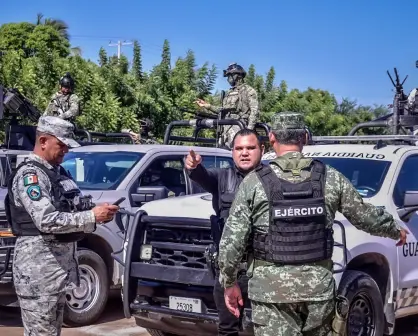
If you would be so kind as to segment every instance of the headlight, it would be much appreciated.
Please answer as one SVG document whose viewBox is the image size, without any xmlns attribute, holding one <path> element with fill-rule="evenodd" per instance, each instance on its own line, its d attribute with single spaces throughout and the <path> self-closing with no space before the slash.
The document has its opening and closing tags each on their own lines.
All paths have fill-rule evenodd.
<svg viewBox="0 0 418 336">
<path fill-rule="evenodd" d="M 150 245 L 142 245 L 140 249 L 140 259 L 145 260 L 151 260 L 152 254 L 152 246 Z"/>
</svg>

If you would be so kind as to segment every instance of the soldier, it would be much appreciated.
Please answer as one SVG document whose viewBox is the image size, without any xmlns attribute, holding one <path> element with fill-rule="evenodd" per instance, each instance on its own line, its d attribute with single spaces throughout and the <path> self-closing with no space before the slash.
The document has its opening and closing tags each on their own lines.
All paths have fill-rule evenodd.
<svg viewBox="0 0 418 336">
<path fill-rule="evenodd" d="M 232 155 L 233 153 L 234 166 L 229 168 L 218 168 L 206 169 L 201 163 L 203 158 L 198 154 L 191 150 L 185 161 L 185 166 L 189 175 L 190 179 L 198 183 L 204 189 L 212 194 L 212 203 L 216 216 L 211 217 L 212 234 L 215 247 L 214 255 L 219 249 L 219 243 L 223 228 L 229 213 L 230 207 L 234 199 L 236 190 L 241 182 L 248 173 L 259 166 L 264 147 L 261 143 L 256 132 L 249 129 L 243 129 L 236 133 L 233 143 Z M 219 281 L 219 268 L 215 261 L 214 269 L 215 277 L 214 289 L 213 293 L 219 316 L 218 331 L 218 336 L 238 336 L 240 328 L 240 320 L 231 313 L 226 307 L 224 297 L 224 291 Z M 248 279 L 242 271 L 238 279 L 239 286 L 246 294 Z"/>
<path fill-rule="evenodd" d="M 73 93 L 74 87 L 74 81 L 70 74 L 71 73 L 66 73 L 60 80 L 60 91 L 56 92 L 51 98 L 51 100 L 45 111 L 43 115 L 55 116 L 74 123 L 76 116 L 78 116 L 80 111 L 80 101 L 78 96 Z"/>
<path fill-rule="evenodd" d="M 57 117 L 47 116 L 39 119 L 34 150 L 24 162 L 19 165 L 8 181 L 8 193 L 5 200 L 6 212 L 13 234 L 17 237 L 13 262 L 13 280 L 21 311 L 25 336 L 34 335 L 60 335 L 62 325 L 66 291 L 80 285 L 78 266 L 76 255 L 76 242 L 83 238 L 85 234 L 95 231 L 97 223 L 110 222 L 119 207 L 109 204 L 94 206 L 89 196 L 83 196 L 75 183 L 60 165 L 69 147 L 76 147 L 80 145 L 72 138 L 73 125 Z"/>
<path fill-rule="evenodd" d="M 259 116 L 259 104 L 256 90 L 247 84 L 243 83 L 246 73 L 242 66 L 232 62 L 223 72 L 223 76 L 227 78 L 231 88 L 225 96 L 222 103 L 223 107 L 216 107 L 200 99 L 195 102 L 200 106 L 217 115 L 222 112 L 222 109 L 226 109 L 226 114 L 220 118 L 225 119 L 236 119 L 241 120 L 246 128 L 254 129 L 256 123 Z M 219 145 L 228 147 L 230 150 L 235 133 L 239 131 L 239 126 L 223 126 L 221 132 L 221 137 L 219 140 Z"/>
<path fill-rule="evenodd" d="M 140 133 L 136 133 L 129 129 L 122 129 L 121 133 L 128 133 L 133 139 L 136 145 L 137 144 L 159 144 L 159 143 L 154 137 L 152 132 L 151 131 L 153 128 L 153 123 L 150 119 L 146 118 L 142 120 L 140 120 L 141 124 L 141 128 Z"/>
<path fill-rule="evenodd" d="M 243 297 L 236 283 L 237 269 L 248 242 L 252 247 L 253 262 L 249 265 L 249 295 L 252 305 L 252 315 L 256 336 L 287 335 L 331 335 L 331 325 L 335 310 L 335 282 L 333 276 L 332 250 L 333 245 L 332 228 L 336 211 L 340 212 L 356 227 L 373 235 L 395 239 L 400 238 L 397 246 L 405 244 L 407 231 L 401 228 L 388 212 L 365 202 L 346 177 L 331 167 L 311 158 L 304 158 L 301 152 L 307 136 L 302 114 L 293 113 L 281 113 L 273 116 L 269 139 L 277 155 L 276 159 L 247 175 L 238 190 L 220 242 L 219 265 L 225 292 L 225 303 L 237 317 Z"/>
</svg>

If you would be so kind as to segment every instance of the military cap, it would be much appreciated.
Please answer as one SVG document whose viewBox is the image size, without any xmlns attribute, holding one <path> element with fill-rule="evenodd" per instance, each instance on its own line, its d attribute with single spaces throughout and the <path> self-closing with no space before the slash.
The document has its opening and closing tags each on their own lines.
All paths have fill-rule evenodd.
<svg viewBox="0 0 418 336">
<path fill-rule="evenodd" d="M 300 130 L 305 129 L 304 115 L 294 112 L 281 112 L 276 114 L 272 116 L 271 121 L 271 132 L 289 130 L 293 129 L 296 130 Z"/>
<path fill-rule="evenodd" d="M 37 129 L 38 133 L 39 132 L 45 133 L 54 136 L 59 140 L 66 145 L 71 148 L 76 147 L 80 147 L 80 145 L 74 138 L 74 128 L 73 124 L 69 122 L 58 117 L 50 116 L 41 116 L 38 122 Z"/>
</svg>

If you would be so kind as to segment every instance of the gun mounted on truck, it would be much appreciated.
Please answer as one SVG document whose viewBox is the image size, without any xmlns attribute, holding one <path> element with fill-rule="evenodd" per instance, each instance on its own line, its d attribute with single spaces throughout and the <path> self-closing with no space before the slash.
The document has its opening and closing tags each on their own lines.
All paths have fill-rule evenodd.
<svg viewBox="0 0 418 336">
<path fill-rule="evenodd" d="M 380 127 L 389 128 L 392 135 L 412 135 L 415 127 L 418 127 L 418 110 L 408 105 L 408 96 L 404 93 L 404 89 L 403 85 L 408 77 L 407 75 L 401 82 L 397 68 L 394 67 L 395 81 L 388 70 L 387 73 L 395 89 L 395 92 L 392 105 L 392 112 L 384 116 L 375 119 L 371 121 L 358 124 L 347 134 L 350 136 L 354 135 L 359 130 L 365 128 L 373 128 Z"/>
</svg>

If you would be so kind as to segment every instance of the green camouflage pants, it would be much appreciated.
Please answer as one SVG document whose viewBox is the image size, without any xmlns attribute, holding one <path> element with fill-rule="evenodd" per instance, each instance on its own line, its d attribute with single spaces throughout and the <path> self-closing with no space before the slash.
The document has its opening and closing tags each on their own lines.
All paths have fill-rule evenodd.
<svg viewBox="0 0 418 336">
<path fill-rule="evenodd" d="M 223 128 L 221 128 L 221 133 L 220 137 L 218 141 L 218 145 L 219 147 L 224 146 L 229 147 L 227 148 L 232 149 L 232 143 L 236 133 L 241 129 L 237 126 L 223 126 Z"/>
<path fill-rule="evenodd" d="M 315 302 L 285 303 L 267 303 L 252 301 L 252 318 L 254 326 L 254 330 L 255 336 L 332 336 L 331 326 L 334 315 L 334 300 L 327 300 L 329 301 Z"/>
</svg>

